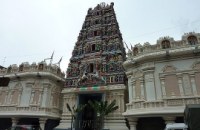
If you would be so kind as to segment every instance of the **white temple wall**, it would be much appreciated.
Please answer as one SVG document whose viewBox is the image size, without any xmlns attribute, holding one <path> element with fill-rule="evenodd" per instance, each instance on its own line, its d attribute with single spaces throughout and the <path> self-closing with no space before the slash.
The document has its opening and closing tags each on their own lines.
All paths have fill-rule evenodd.
<svg viewBox="0 0 200 130">
<path fill-rule="evenodd" d="M 148 117 L 155 116 L 155 113 L 163 117 L 166 114 L 171 114 L 171 117 L 182 116 L 184 108 L 186 104 L 199 104 L 200 102 L 200 49 L 200 44 L 198 40 L 200 38 L 200 34 L 192 32 L 184 35 L 180 41 L 176 41 L 170 37 L 165 37 L 158 39 L 156 44 L 152 45 L 148 42 L 143 45 L 137 44 L 129 50 L 127 59 L 123 65 L 125 69 L 128 80 L 129 102 L 126 106 L 126 112 L 122 114 L 126 116 L 130 116 L 135 118 L 142 117 Z M 176 112 L 176 115 L 172 114 Z"/>
<path fill-rule="evenodd" d="M 191 88 L 195 89 L 195 84 L 196 80 L 193 78 L 192 77 L 191 73 L 194 73 L 192 68 L 195 62 L 199 60 L 197 59 L 180 59 L 178 60 L 172 60 L 168 62 L 159 62 L 155 63 L 155 79 L 156 95 L 158 100 L 161 99 L 162 99 L 162 91 L 163 90 L 159 89 L 163 87 L 160 87 L 162 83 L 161 84 L 160 76 L 161 72 L 164 76 L 165 74 L 165 80 L 167 75 L 172 75 L 172 74 L 176 75 L 177 79 L 177 83 L 178 82 L 180 86 L 179 87 L 179 93 L 181 94 L 176 96 L 189 96 L 194 95 L 193 90 Z M 163 72 L 166 66 L 170 66 L 174 67 L 175 71 L 176 72 L 171 72 L 171 74 L 166 73 L 168 72 Z M 166 85 L 166 82 L 164 82 L 164 85 Z M 175 82 L 171 83 L 172 84 Z M 195 74 L 197 74 L 196 72 Z M 193 84 L 193 88 L 192 86 Z M 193 80 L 195 81 L 192 81 Z"/>
</svg>

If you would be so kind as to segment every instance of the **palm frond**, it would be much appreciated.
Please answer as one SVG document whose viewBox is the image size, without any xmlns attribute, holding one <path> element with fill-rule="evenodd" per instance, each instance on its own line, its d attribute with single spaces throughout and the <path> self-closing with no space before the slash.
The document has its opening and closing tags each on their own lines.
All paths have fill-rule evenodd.
<svg viewBox="0 0 200 130">
<path fill-rule="evenodd" d="M 71 113 L 72 111 L 68 103 L 67 104 L 67 108 Z"/>
<path fill-rule="evenodd" d="M 109 110 L 113 108 L 116 104 L 116 100 L 114 100 L 108 105 L 107 109 Z"/>
</svg>

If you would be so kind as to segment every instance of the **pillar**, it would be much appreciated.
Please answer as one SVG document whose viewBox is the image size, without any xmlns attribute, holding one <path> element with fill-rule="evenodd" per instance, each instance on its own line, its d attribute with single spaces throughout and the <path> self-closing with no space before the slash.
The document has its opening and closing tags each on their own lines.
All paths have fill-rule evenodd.
<svg viewBox="0 0 200 130">
<path fill-rule="evenodd" d="M 161 78 L 160 81 L 161 81 L 162 93 L 163 98 L 164 98 L 168 97 L 166 96 L 165 83 L 164 78 Z"/>
<path fill-rule="evenodd" d="M 163 118 L 165 122 L 165 124 L 174 123 L 175 123 L 175 121 L 176 117 L 170 116 L 165 116 L 167 117 L 163 117 Z"/>
<path fill-rule="evenodd" d="M 124 117 L 120 116 L 122 117 L 108 117 L 104 119 L 103 129 L 116 130 L 128 130 L 127 125 L 126 127 L 126 123 Z"/>
<path fill-rule="evenodd" d="M 42 130 L 46 129 L 45 128 L 45 124 L 47 119 L 45 118 L 40 118 L 39 121 L 41 129 Z"/>
<path fill-rule="evenodd" d="M 146 70 L 144 74 L 144 80 L 146 95 L 146 100 L 149 101 L 155 101 L 156 99 L 156 94 L 155 83 L 154 74 L 154 70 Z"/>
<path fill-rule="evenodd" d="M 199 95 L 197 93 L 197 91 L 195 81 L 195 77 L 194 74 L 190 76 L 191 80 L 192 89 L 194 97 L 195 96 Z"/>
<path fill-rule="evenodd" d="M 19 119 L 17 118 L 12 118 L 12 126 L 18 125 L 17 124 Z"/>
<path fill-rule="evenodd" d="M 129 95 L 129 103 L 131 103 L 133 99 L 133 91 L 131 79 L 131 76 L 128 76 L 128 87 L 129 91 L 128 89 Z"/>
<path fill-rule="evenodd" d="M 130 130 L 136 130 L 137 120 L 137 118 L 128 118 L 129 123 L 130 127 Z"/>
<path fill-rule="evenodd" d="M 145 99 L 145 95 L 144 82 L 143 83 L 144 79 L 142 78 L 140 78 L 141 91 L 141 99 L 144 100 Z"/>
<path fill-rule="evenodd" d="M 184 96 L 183 84 L 182 79 L 182 75 L 178 75 L 178 84 L 180 92 L 181 97 Z"/>
<path fill-rule="evenodd" d="M 135 79 L 133 79 L 132 84 L 132 100 L 134 100 L 135 102 L 136 98 L 136 92 Z"/>
</svg>

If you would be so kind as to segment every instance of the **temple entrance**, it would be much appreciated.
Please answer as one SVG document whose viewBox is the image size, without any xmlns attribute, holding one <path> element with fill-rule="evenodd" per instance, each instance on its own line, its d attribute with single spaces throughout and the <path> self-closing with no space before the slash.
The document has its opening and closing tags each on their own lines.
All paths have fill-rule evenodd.
<svg viewBox="0 0 200 130">
<path fill-rule="evenodd" d="M 39 119 L 37 118 L 20 118 L 17 124 L 20 125 L 41 125 L 39 123 Z"/>
<path fill-rule="evenodd" d="M 94 129 L 96 122 L 96 118 L 95 111 L 88 105 L 87 105 L 83 111 L 78 114 L 78 119 L 76 121 L 76 130 L 94 130 L 95 128 Z M 79 104 L 88 104 L 88 102 L 89 100 L 93 101 L 94 100 L 101 101 L 102 99 L 102 94 L 100 93 L 94 93 L 92 94 L 80 94 L 79 97 Z"/>
<path fill-rule="evenodd" d="M 165 126 L 165 124 L 164 120 L 160 117 L 148 117 L 146 118 L 139 118 L 137 126 L 137 130 L 164 130 Z"/>
</svg>

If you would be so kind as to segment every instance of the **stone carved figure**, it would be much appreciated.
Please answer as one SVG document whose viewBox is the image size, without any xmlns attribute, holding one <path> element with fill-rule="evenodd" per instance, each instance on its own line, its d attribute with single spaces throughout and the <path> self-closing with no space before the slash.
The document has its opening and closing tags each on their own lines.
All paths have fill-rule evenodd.
<svg viewBox="0 0 200 130">
<path fill-rule="evenodd" d="M 91 74 L 92 78 L 96 78 L 94 79 L 104 82 L 102 83 L 106 83 L 105 79 L 100 75 L 98 71 L 96 71 L 95 74 Z"/>
<path fill-rule="evenodd" d="M 88 79 L 87 66 L 85 65 L 86 66 L 81 66 L 81 70 L 82 68 L 83 70 L 82 76 L 78 79 L 78 84 L 77 82 L 78 86 L 82 81 L 84 81 Z"/>
</svg>

